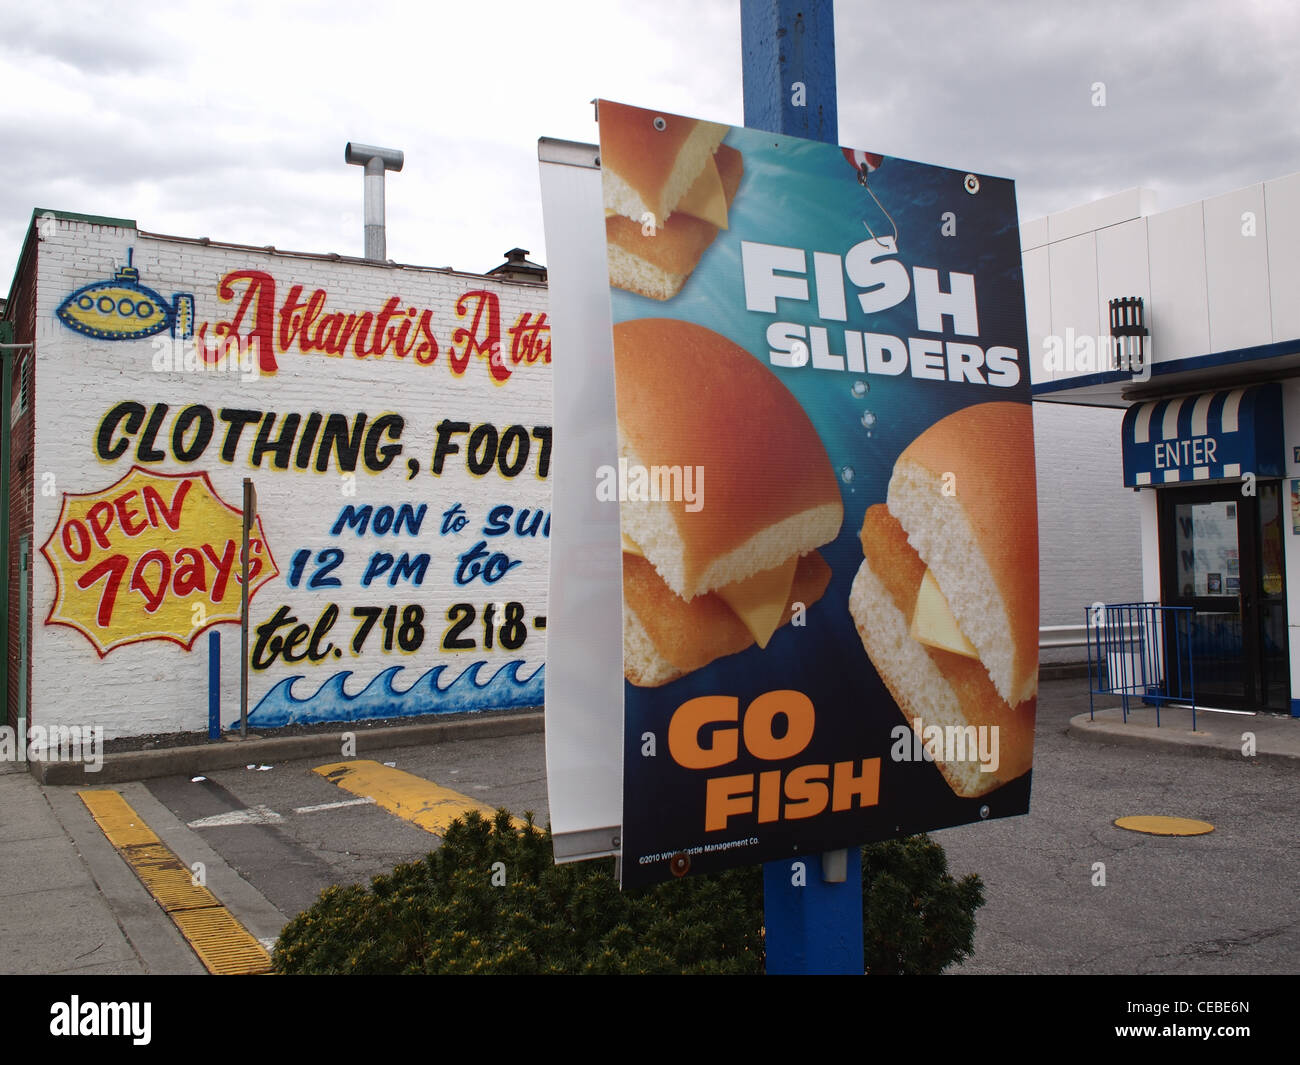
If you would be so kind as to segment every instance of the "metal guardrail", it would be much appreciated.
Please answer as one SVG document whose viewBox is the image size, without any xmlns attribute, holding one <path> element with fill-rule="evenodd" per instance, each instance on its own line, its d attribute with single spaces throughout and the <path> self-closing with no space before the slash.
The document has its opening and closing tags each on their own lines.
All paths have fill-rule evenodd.
<svg viewBox="0 0 1300 1065">
<path fill-rule="evenodd" d="M 1192 727 L 1195 731 L 1194 671 L 1191 647 L 1194 613 L 1191 607 L 1168 607 L 1152 602 L 1118 604 L 1094 604 L 1085 611 L 1089 663 L 1090 717 L 1095 713 L 1094 695 L 1119 695 L 1126 723 L 1132 699 L 1156 707 L 1156 724 L 1160 725 L 1160 704 L 1167 702 L 1190 703 L 1192 711 Z"/>
<path fill-rule="evenodd" d="M 1085 648 L 1089 642 L 1089 625 L 1054 625 L 1052 626 L 1039 626 L 1039 650 L 1074 647 Z"/>
</svg>

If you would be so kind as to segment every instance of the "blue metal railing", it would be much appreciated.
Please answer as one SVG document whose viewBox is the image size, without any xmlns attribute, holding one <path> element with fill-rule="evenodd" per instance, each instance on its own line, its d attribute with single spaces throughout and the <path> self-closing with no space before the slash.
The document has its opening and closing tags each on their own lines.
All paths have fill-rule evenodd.
<svg viewBox="0 0 1300 1065">
<path fill-rule="evenodd" d="M 1085 612 L 1089 660 L 1090 718 L 1094 712 L 1094 696 L 1103 695 L 1119 696 L 1126 723 L 1132 699 L 1155 707 L 1157 727 L 1161 703 L 1172 702 L 1191 704 L 1192 728 L 1196 728 L 1192 644 L 1194 612 L 1192 607 L 1168 607 L 1152 602 L 1117 604 L 1095 604 Z"/>
</svg>

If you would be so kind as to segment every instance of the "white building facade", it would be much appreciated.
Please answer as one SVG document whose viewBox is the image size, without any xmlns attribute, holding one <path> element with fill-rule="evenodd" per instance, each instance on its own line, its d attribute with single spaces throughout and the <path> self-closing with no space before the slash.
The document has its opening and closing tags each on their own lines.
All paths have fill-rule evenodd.
<svg viewBox="0 0 1300 1065">
<path fill-rule="evenodd" d="M 1036 406 L 1078 404 L 1125 412 L 1116 426 L 1124 486 L 1133 491 L 1140 524 L 1142 601 L 1194 610 L 1190 643 L 1197 704 L 1300 715 L 1300 649 L 1290 635 L 1300 614 L 1300 305 L 1294 294 L 1300 279 L 1300 173 L 1158 213 L 1148 190 L 1132 190 L 1022 226 L 1027 311 Z"/>
</svg>

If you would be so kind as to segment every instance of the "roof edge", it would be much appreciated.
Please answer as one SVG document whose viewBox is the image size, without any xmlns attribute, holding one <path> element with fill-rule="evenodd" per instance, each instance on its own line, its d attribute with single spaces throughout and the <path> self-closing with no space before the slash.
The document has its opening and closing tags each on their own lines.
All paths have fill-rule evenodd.
<svg viewBox="0 0 1300 1065">
<path fill-rule="evenodd" d="M 37 229 L 38 222 L 44 217 L 122 228 L 138 229 L 136 221 L 130 219 L 86 214 L 52 209 L 35 207 L 32 211 L 31 217 L 24 236 L 22 247 L 6 297 L 7 304 L 5 314 L 8 315 L 18 281 L 22 275 L 33 243 L 32 238 Z"/>
<path fill-rule="evenodd" d="M 45 208 L 33 208 L 32 225 L 41 216 L 50 215 L 58 219 L 84 222 L 92 224 L 105 225 L 121 228 L 127 228 L 138 229 L 137 222 L 132 219 L 93 215 Z"/>
</svg>

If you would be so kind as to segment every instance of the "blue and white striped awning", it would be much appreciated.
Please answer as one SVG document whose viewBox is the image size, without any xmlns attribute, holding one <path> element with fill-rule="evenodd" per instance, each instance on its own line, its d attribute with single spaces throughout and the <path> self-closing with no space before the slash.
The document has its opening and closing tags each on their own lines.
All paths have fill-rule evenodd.
<svg viewBox="0 0 1300 1065">
<path fill-rule="evenodd" d="M 1284 457 L 1281 388 L 1276 382 L 1260 385 L 1147 402 L 1130 407 L 1124 418 L 1122 438 L 1125 486 L 1137 487 L 1238 478 L 1250 473 L 1258 477 L 1282 477 L 1284 470 Z"/>
</svg>

